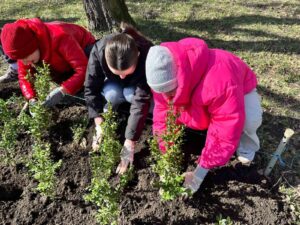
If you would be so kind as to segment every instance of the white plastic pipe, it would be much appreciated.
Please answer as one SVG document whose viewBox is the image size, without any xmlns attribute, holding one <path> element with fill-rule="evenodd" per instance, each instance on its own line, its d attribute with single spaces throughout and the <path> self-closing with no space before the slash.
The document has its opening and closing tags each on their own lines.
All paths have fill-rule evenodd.
<svg viewBox="0 0 300 225">
<path fill-rule="evenodd" d="M 294 132 L 292 129 L 288 128 L 289 129 L 286 129 L 284 133 L 284 137 L 281 140 L 281 141 L 271 159 L 268 164 L 268 165 L 265 170 L 264 173 L 265 176 L 268 176 L 272 170 L 276 163 L 278 159 L 285 150 L 286 148 L 286 146 L 292 136 L 293 136 Z"/>
</svg>

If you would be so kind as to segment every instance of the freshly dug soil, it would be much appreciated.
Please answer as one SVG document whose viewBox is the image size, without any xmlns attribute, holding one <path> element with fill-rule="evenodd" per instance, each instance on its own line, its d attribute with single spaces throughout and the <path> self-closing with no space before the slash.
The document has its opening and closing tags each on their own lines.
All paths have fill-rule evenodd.
<svg viewBox="0 0 300 225">
<path fill-rule="evenodd" d="M 201 188 L 191 199 L 179 199 L 169 202 L 161 202 L 155 182 L 159 181 L 157 175 L 151 172 L 148 145 L 144 145 L 143 150 L 135 155 L 135 176 L 124 192 L 120 204 L 121 209 L 120 224 L 161 224 L 165 225 L 186 224 L 216 224 L 218 216 L 229 217 L 236 224 L 272 224 L 276 225 L 287 224 L 294 224 L 288 205 L 283 201 L 283 197 L 274 188 L 270 189 L 272 183 L 258 173 L 259 165 L 243 166 L 234 159 L 225 167 L 210 171 Z M 33 191 L 36 183 L 28 174 L 26 168 L 22 163 L 9 167 L 2 165 L 0 167 L 0 224 L 7 225 L 44 225 L 48 224 L 83 225 L 97 224 L 94 218 L 96 207 L 83 201 L 83 197 L 90 182 L 91 174 L 89 163 L 90 158 L 89 154 L 93 127 L 89 126 L 80 145 L 73 142 L 71 125 L 79 119 L 88 115 L 84 106 L 63 106 L 54 112 L 54 118 L 55 123 L 50 130 L 50 141 L 52 145 L 53 159 L 57 160 L 62 159 L 63 163 L 57 174 L 58 180 L 56 186 L 57 194 L 54 201 Z M 205 133 L 188 130 L 184 147 L 186 154 L 185 168 L 192 170 L 196 156 L 200 152 L 192 152 L 197 149 L 201 149 L 205 139 Z M 18 139 L 17 158 L 21 158 L 31 151 L 31 141 L 27 134 L 21 134 Z M 6 99 L 14 92 L 20 95 L 20 91 L 12 84 L 0 86 L 0 97 Z M 148 136 L 146 131 L 144 136 L 144 140 Z M 150 121 L 146 127 L 151 128 Z"/>
</svg>

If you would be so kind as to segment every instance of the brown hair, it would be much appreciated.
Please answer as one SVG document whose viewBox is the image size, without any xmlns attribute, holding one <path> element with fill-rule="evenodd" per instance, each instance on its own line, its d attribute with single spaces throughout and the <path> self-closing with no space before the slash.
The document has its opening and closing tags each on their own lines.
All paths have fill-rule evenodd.
<svg viewBox="0 0 300 225">
<path fill-rule="evenodd" d="M 145 37 L 132 26 L 123 22 L 122 22 L 120 26 L 120 33 L 114 36 L 106 43 L 105 50 L 105 58 L 109 66 L 115 69 L 120 70 L 125 70 L 133 65 L 137 64 L 138 60 L 138 52 L 139 54 L 138 46 L 144 42 L 150 42 Z"/>
</svg>

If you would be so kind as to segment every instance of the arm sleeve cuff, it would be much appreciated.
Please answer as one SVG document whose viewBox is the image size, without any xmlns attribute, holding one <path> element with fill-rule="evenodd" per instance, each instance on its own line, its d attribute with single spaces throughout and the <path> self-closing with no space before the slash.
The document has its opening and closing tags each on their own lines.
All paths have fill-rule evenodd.
<svg viewBox="0 0 300 225">
<path fill-rule="evenodd" d="M 204 179 L 207 174 L 209 170 L 209 169 L 202 168 L 200 165 L 197 165 L 196 169 L 194 171 L 195 176 L 199 179 L 204 180 Z"/>
</svg>

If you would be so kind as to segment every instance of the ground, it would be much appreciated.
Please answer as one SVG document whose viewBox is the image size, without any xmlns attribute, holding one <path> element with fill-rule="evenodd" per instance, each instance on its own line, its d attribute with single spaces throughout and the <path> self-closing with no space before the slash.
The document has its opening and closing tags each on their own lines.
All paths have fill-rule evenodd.
<svg viewBox="0 0 300 225">
<path fill-rule="evenodd" d="M 243 166 L 234 159 L 225 167 L 213 170 L 208 175 L 198 192 L 190 199 L 178 199 L 172 202 L 162 202 L 159 197 L 158 188 L 154 185 L 158 180 L 158 176 L 151 171 L 149 159 L 149 150 L 145 144 L 142 151 L 135 155 L 135 176 L 123 193 L 120 204 L 121 209 L 120 224 L 215 224 L 221 218 L 228 218 L 236 224 L 291 224 L 295 222 L 288 205 L 284 201 L 284 196 L 278 192 L 278 187 L 272 187 L 272 182 L 267 179 L 259 173 L 260 166 L 255 163 L 250 166 Z M 26 224 L 30 225 L 51 224 L 96 224 L 94 217 L 96 209 L 93 205 L 84 202 L 83 197 L 90 182 L 91 174 L 89 162 L 90 158 L 90 141 L 82 145 L 74 143 L 70 127 L 78 118 L 86 117 L 86 107 L 78 105 L 64 106 L 54 111 L 55 124 L 51 127 L 49 139 L 52 145 L 53 159 L 62 159 L 63 163 L 57 174 L 58 180 L 56 187 L 57 194 L 54 201 L 33 191 L 36 183 L 28 174 L 26 167 L 21 162 L 14 166 L 0 166 L 0 207 L 1 211 L 0 216 L 1 224 L 12 225 Z M 186 167 L 193 168 L 197 153 L 193 150 L 201 148 L 206 134 L 188 130 L 185 138 L 186 142 L 183 148 L 186 153 Z M 18 158 L 30 151 L 31 140 L 28 135 L 24 134 L 19 137 L 17 147 Z M 10 96 L 7 92 L 20 94 L 16 82 L 0 86 L 0 94 L 4 99 Z M 82 140 L 90 140 L 92 129 L 90 125 Z M 149 120 L 146 127 L 151 128 Z"/>
</svg>

